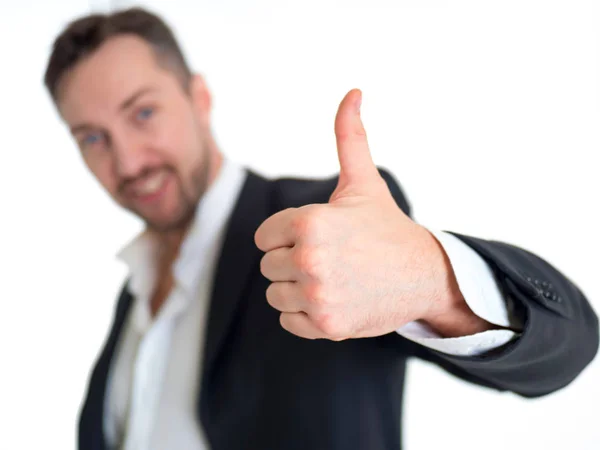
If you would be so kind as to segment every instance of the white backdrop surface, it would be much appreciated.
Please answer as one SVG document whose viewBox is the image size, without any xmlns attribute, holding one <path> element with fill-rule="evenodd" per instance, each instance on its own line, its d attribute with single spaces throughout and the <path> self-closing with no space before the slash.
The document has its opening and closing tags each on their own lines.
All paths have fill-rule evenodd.
<svg viewBox="0 0 600 450">
<path fill-rule="evenodd" d="M 173 27 L 193 68 L 205 75 L 214 97 L 214 133 L 225 155 L 267 175 L 326 176 L 338 171 L 332 122 L 340 99 L 353 86 L 363 90 L 363 116 L 375 162 L 396 174 L 413 206 L 416 220 L 427 226 L 511 242 L 540 254 L 577 282 L 600 312 L 598 197 L 600 193 L 597 154 L 600 147 L 599 44 L 600 14 L 592 0 L 425 1 L 230 1 L 155 0 L 140 3 L 162 14 Z M 74 448 L 75 424 L 88 373 L 110 324 L 115 297 L 127 272 L 113 256 L 140 228 L 140 222 L 117 208 L 87 172 L 43 88 L 42 77 L 52 39 L 69 20 L 91 10 L 86 0 L 0 2 L 0 127 L 2 139 L 0 190 L 2 202 L 0 269 L 2 284 L 0 407 L 2 449 Z M 557 449 L 596 450 L 600 448 L 600 366 L 597 359 L 572 385 L 548 397 L 532 401 L 471 386 L 417 360 L 410 364 L 404 422 L 405 449 Z M 111 7 L 107 1 L 92 4 L 99 11 Z M 120 1 L 111 6 L 127 6 L 139 3 Z"/>
</svg>

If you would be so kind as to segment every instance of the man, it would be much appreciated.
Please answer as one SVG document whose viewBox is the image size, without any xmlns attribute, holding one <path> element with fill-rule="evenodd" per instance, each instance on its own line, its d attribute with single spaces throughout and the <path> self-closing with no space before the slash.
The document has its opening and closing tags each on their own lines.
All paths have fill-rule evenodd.
<svg viewBox="0 0 600 450">
<path fill-rule="evenodd" d="M 79 424 L 80 449 L 375 449 L 399 448 L 403 382 L 407 357 L 414 356 L 433 362 L 467 381 L 531 398 L 547 394 L 568 385 L 594 357 L 598 347 L 598 320 L 580 289 L 548 263 L 529 252 L 507 244 L 429 230 L 410 220 L 410 208 L 394 177 L 373 165 L 360 117 L 360 90 L 351 90 L 341 102 L 335 121 L 340 176 L 323 180 L 288 179 L 268 180 L 222 156 L 210 132 L 210 96 L 201 76 L 191 74 L 169 28 L 158 17 L 138 8 L 107 15 L 89 15 L 70 24 L 55 42 L 44 80 L 63 120 L 70 129 L 92 174 L 119 204 L 144 219 L 148 228 L 120 254 L 132 272 L 118 301 L 113 325 L 91 377 Z"/>
</svg>

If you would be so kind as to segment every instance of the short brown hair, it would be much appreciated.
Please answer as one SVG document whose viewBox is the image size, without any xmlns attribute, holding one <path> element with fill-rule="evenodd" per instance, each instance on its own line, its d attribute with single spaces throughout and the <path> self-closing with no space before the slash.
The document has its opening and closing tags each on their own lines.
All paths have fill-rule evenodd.
<svg viewBox="0 0 600 450">
<path fill-rule="evenodd" d="M 160 17 L 141 8 L 137 7 L 106 14 L 93 14 L 82 17 L 70 23 L 56 39 L 54 43 L 45 74 L 44 82 L 55 103 L 57 99 L 57 89 L 62 76 L 84 58 L 90 55 L 109 39 L 116 36 L 130 34 L 138 36 L 147 42 L 153 49 L 157 57 L 158 62 L 172 71 L 177 75 L 186 91 L 189 87 L 191 73 L 180 47 L 171 29 Z"/>
</svg>

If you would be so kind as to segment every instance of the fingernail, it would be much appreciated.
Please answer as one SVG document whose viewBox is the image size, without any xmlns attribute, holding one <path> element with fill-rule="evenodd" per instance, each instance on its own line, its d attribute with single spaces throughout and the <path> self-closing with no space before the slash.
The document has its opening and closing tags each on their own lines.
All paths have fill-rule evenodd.
<svg viewBox="0 0 600 450">
<path fill-rule="evenodd" d="M 357 112 L 360 113 L 360 111 L 362 100 L 362 93 L 360 93 L 356 101 L 355 102 L 355 107 Z"/>
</svg>

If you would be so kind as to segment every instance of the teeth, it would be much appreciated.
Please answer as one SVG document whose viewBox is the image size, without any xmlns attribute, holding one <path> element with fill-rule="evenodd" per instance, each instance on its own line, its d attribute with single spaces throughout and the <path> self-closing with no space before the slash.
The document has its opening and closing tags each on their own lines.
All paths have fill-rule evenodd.
<svg viewBox="0 0 600 450">
<path fill-rule="evenodd" d="M 156 192 L 162 185 L 166 175 L 165 172 L 161 171 L 142 182 L 136 185 L 134 191 L 135 195 L 143 196 L 152 194 Z"/>
</svg>

